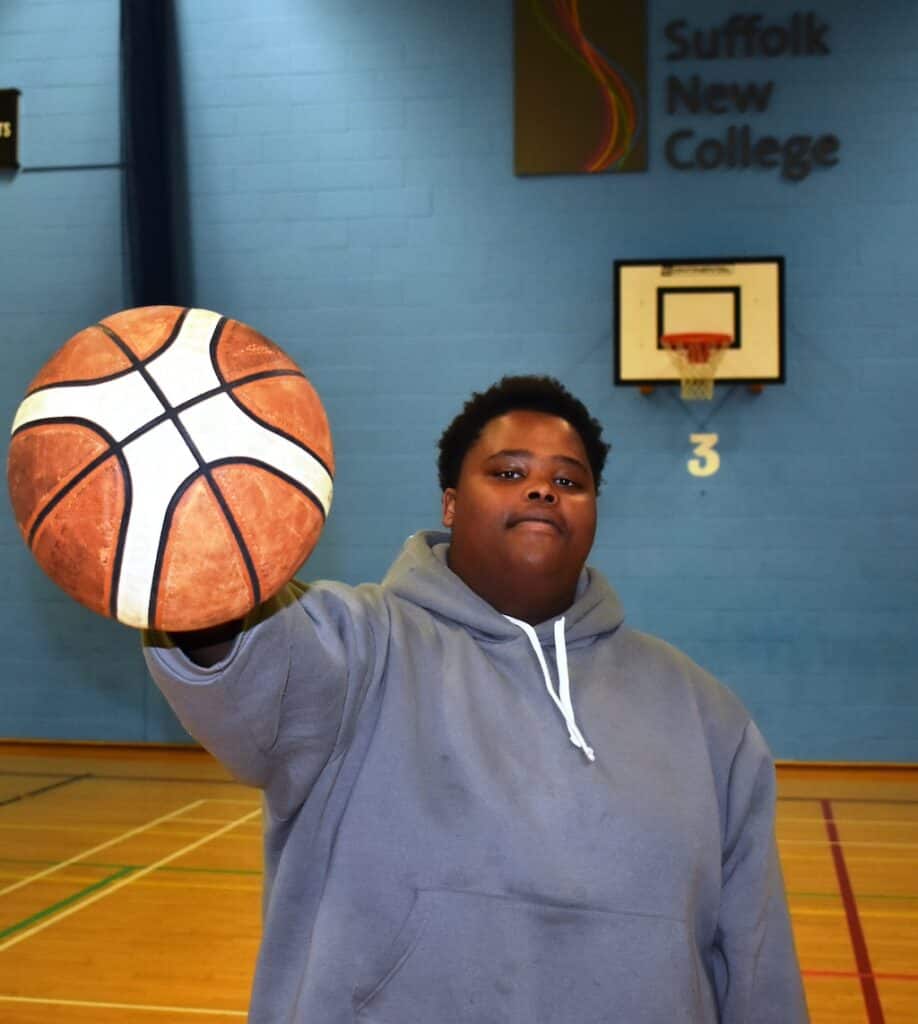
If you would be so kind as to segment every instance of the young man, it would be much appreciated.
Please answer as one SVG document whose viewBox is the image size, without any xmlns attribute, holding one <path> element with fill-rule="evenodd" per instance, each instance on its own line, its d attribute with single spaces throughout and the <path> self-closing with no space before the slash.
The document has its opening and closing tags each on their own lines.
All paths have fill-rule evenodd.
<svg viewBox="0 0 918 1024">
<path fill-rule="evenodd" d="M 147 657 L 153 675 L 188 729 L 244 780 L 265 790 L 266 854 L 264 937 L 252 996 L 251 1021 L 339 1024 L 532 1024 L 798 1024 L 807 1018 L 774 839 L 774 773 L 763 739 L 736 698 L 679 652 L 624 625 L 620 601 L 599 573 L 585 564 L 596 528 L 596 498 L 607 451 L 599 425 L 581 404 L 551 378 L 509 378 L 471 399 L 440 440 L 444 533 L 415 534 L 380 585 L 292 584 L 249 618 L 238 637 L 178 637 L 190 658 L 163 636 L 148 636 Z"/>
</svg>

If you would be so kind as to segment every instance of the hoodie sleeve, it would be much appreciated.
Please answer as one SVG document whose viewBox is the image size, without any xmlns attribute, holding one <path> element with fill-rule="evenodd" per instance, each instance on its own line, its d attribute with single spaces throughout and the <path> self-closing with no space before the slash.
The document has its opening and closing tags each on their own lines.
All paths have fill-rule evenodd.
<svg viewBox="0 0 918 1024">
<path fill-rule="evenodd" d="M 243 783 L 264 789 L 275 814 L 286 819 L 304 801 L 323 767 L 346 745 L 364 697 L 375 650 L 374 630 L 367 609 L 358 592 L 339 585 L 303 586 L 294 582 L 251 614 L 226 659 L 209 668 L 196 665 L 162 633 L 144 633 L 144 654 L 151 676 L 187 730 Z"/>
<path fill-rule="evenodd" d="M 725 819 L 721 900 L 715 942 L 715 978 L 722 1024 L 805 1024 L 809 1020 L 792 932 L 774 832 L 776 788 L 773 763 L 762 736 L 754 724 L 747 724 L 730 770 Z"/>
</svg>

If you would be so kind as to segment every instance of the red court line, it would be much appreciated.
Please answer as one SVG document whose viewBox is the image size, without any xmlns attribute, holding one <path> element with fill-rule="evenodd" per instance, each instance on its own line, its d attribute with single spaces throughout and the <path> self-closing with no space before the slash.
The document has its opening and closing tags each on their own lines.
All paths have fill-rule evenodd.
<svg viewBox="0 0 918 1024">
<path fill-rule="evenodd" d="M 864 935 L 859 918 L 855 898 L 848 874 L 834 817 L 830 800 L 823 798 L 820 802 L 847 922 L 869 1024 L 884 1024 L 884 1017 Z"/>
<path fill-rule="evenodd" d="M 804 969 L 800 972 L 807 977 L 846 978 L 862 978 L 861 974 L 855 971 L 846 971 L 811 969 Z M 878 980 L 918 982 L 918 975 L 910 974 L 888 973 L 875 972 L 872 977 Z"/>
</svg>

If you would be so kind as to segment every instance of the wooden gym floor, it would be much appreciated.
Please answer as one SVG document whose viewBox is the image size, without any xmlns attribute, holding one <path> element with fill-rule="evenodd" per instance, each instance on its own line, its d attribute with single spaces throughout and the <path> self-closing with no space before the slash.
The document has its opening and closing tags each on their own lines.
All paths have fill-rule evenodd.
<svg viewBox="0 0 918 1024">
<path fill-rule="evenodd" d="M 260 895 L 260 815 L 258 793 L 233 783 L 208 756 L 200 751 L 0 744 L 0 1019 L 7 1024 L 135 1024 L 243 1020 L 259 934 Z M 873 769 L 782 766 L 779 770 L 779 843 L 813 1024 L 914 1024 L 918 1019 L 918 767 Z"/>
</svg>

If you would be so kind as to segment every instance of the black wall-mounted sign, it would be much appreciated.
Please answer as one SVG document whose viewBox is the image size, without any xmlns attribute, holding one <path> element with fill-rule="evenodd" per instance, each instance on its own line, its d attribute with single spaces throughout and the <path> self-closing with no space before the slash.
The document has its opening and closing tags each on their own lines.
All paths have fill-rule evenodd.
<svg viewBox="0 0 918 1024">
<path fill-rule="evenodd" d="M 0 93 L 0 169 L 18 169 L 18 102 L 20 93 L 19 89 L 2 89 Z"/>
</svg>

